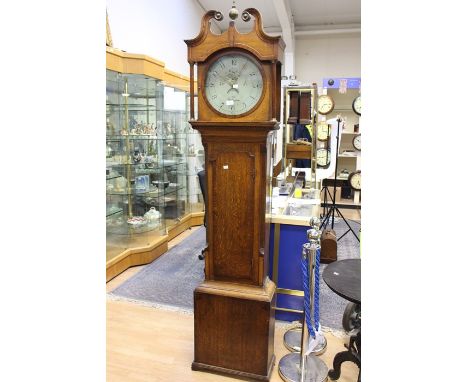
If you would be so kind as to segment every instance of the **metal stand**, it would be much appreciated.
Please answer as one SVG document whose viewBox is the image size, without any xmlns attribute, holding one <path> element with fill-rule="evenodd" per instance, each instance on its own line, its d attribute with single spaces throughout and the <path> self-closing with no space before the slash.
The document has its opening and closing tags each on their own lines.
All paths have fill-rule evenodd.
<svg viewBox="0 0 468 382">
<path fill-rule="evenodd" d="M 300 352 L 302 347 L 302 329 L 304 326 L 305 315 L 304 317 L 303 315 L 302 324 L 290 329 L 284 334 L 283 338 L 283 342 L 285 346 L 289 351 L 294 352 Z M 327 341 L 325 337 L 321 337 L 322 341 L 313 349 L 311 353 L 318 356 L 324 353 L 327 347 Z M 310 221 L 310 226 L 319 233 L 320 219 L 316 217 L 312 217 Z M 310 243 L 316 242 L 316 244 L 320 243 L 320 237 L 314 238 L 312 235 L 313 230 L 308 230 L 307 233 L 308 235 L 308 239 Z M 315 284 L 315 280 L 312 278 L 310 284 Z"/>
<path fill-rule="evenodd" d="M 304 318 L 302 324 L 302 325 L 290 329 L 284 334 L 283 341 L 284 344 L 287 349 L 292 352 L 301 352 L 302 346 L 301 347 L 302 341 L 302 330 L 304 323 Z M 318 356 L 322 354 L 326 351 L 327 345 L 327 341 L 325 337 L 323 337 L 323 341 L 314 348 L 311 353 Z"/>
<path fill-rule="evenodd" d="M 359 373 L 357 382 L 361 382 L 361 331 L 360 328 L 356 335 L 351 336 L 350 339 L 349 344 L 345 346 L 348 350 L 336 354 L 333 361 L 333 369 L 329 371 L 329 375 L 331 379 L 336 380 L 340 378 L 341 372 L 341 366 L 343 362 L 349 361 L 355 363 L 359 368 Z"/>
<path fill-rule="evenodd" d="M 340 128 L 341 119 L 339 117 L 337 120 L 338 125 L 337 132 L 337 144 L 335 165 L 334 178 L 333 193 L 333 197 L 330 195 L 332 201 L 332 205 L 331 205 L 323 219 L 320 229 L 327 228 L 331 216 L 331 228 L 334 229 L 334 222 L 335 210 L 346 224 L 348 226 L 348 230 L 344 234 L 340 236 L 337 240 L 338 241 L 343 237 L 349 232 L 351 231 L 359 243 L 361 241 L 355 232 L 354 232 L 344 216 L 342 214 L 336 204 L 337 171 L 338 161 L 339 146 Z M 325 201 L 326 199 L 326 192 L 330 193 L 329 192 L 327 187 L 324 187 L 325 191 Z"/>
<path fill-rule="evenodd" d="M 304 320 L 302 327 L 301 346 L 301 353 L 296 352 L 288 354 L 280 359 L 278 367 L 280 377 L 285 381 L 290 382 L 324 382 L 328 380 L 328 369 L 325 363 L 315 355 L 305 353 L 309 343 L 309 334 Z M 317 247 L 317 243 L 307 243 L 303 245 L 303 251 L 302 256 L 308 258 L 309 270 L 308 268 L 309 275 L 313 275 L 315 266 L 315 256 Z M 314 283 L 310 282 L 311 297 L 313 295 Z M 312 304 L 312 312 L 314 308 Z"/>
<path fill-rule="evenodd" d="M 343 326 L 345 330 L 351 333 L 349 344 L 345 346 L 348 350 L 336 354 L 333 361 L 333 368 L 328 374 L 331 379 L 335 380 L 339 379 L 341 372 L 341 364 L 348 361 L 355 363 L 359 368 L 358 382 L 361 380 L 361 304 L 349 303 L 346 308 L 343 317 Z"/>
</svg>

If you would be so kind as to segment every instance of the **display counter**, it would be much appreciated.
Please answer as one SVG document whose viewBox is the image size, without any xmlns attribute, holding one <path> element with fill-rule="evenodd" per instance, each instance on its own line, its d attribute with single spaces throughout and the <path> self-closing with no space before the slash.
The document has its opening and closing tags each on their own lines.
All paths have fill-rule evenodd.
<svg viewBox="0 0 468 382">
<path fill-rule="evenodd" d="M 302 245 L 308 241 L 306 231 L 310 228 L 309 221 L 313 216 L 320 217 L 320 190 L 300 187 L 299 182 L 295 181 L 280 187 L 273 187 L 272 200 L 272 213 L 270 217 L 271 224 L 270 229 L 269 276 L 277 286 L 276 319 L 287 321 L 295 321 L 302 319 L 303 309 L 303 294 L 301 265 Z M 277 179 L 282 180 L 281 175 Z"/>
</svg>

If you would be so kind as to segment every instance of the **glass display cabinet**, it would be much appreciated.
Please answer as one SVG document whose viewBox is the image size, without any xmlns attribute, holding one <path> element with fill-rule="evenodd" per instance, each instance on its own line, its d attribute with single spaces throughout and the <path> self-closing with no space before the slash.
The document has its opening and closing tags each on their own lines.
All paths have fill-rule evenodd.
<svg viewBox="0 0 468 382">
<path fill-rule="evenodd" d="M 199 154 L 201 143 L 197 132 L 193 131 L 188 123 L 188 92 L 164 85 L 163 81 L 140 74 L 124 74 L 107 69 L 106 102 L 106 205 L 107 261 L 111 260 L 128 249 L 135 249 L 147 247 L 160 237 L 165 235 L 188 213 L 202 210 L 203 203 L 196 173 L 203 165 L 203 161 L 195 160 Z"/>
</svg>

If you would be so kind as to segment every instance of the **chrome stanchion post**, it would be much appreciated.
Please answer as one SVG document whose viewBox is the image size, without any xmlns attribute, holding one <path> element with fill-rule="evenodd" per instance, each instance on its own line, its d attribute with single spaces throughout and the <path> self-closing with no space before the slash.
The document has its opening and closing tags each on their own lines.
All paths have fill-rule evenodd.
<svg viewBox="0 0 468 382">
<path fill-rule="evenodd" d="M 314 246 L 314 253 L 310 261 L 314 263 L 310 273 L 310 286 L 309 291 L 315 291 L 315 285 L 318 285 L 316 278 L 320 276 L 318 267 L 320 266 L 320 262 L 316 263 L 317 255 L 317 251 L 321 249 L 320 242 L 321 236 L 321 232 L 318 228 L 320 224 L 320 219 L 316 218 L 311 218 L 311 226 L 312 224 L 312 220 L 315 219 L 313 227 L 307 231 L 307 235 L 310 243 Z M 327 341 L 325 337 L 321 331 L 319 331 L 319 328 L 313 328 L 316 330 L 315 337 L 317 339 L 316 343 L 314 347 L 311 351 L 312 354 L 319 355 L 324 353 L 327 347 Z M 312 316 L 316 317 L 315 316 L 315 310 L 319 305 L 319 300 L 317 303 L 317 307 L 315 304 L 314 293 L 311 292 L 311 300 Z M 318 279 L 318 284 L 320 281 Z"/>
<path fill-rule="evenodd" d="M 301 346 L 301 353 L 294 352 L 286 355 L 279 361 L 278 371 L 283 380 L 289 382 L 323 382 L 328 380 L 328 369 L 325 363 L 316 356 L 308 352 L 310 335 L 307 326 L 308 316 L 310 313 L 310 296 L 313 296 L 314 284 L 309 281 L 312 277 L 315 264 L 315 259 L 317 247 L 315 243 L 304 243 L 302 252 L 303 260 L 307 260 L 307 270 L 310 289 L 309 299 L 309 304 L 304 300 L 304 307 L 305 317 L 302 331 Z M 305 315 L 309 309 L 309 314 Z"/>
<path fill-rule="evenodd" d="M 300 352 L 302 347 L 304 316 L 302 319 L 302 324 L 292 328 L 285 332 L 283 339 L 283 343 L 288 350 L 292 352 Z M 307 230 L 307 237 L 310 244 L 315 244 L 316 248 L 320 248 L 320 242 L 321 232 L 319 229 L 321 222 L 320 218 L 316 217 L 312 217 L 309 222 L 311 229 Z M 320 333 L 320 340 L 316 347 L 312 350 L 312 354 L 319 355 L 325 352 L 327 345 L 326 338 Z M 315 285 L 315 272 L 311 272 L 310 283 Z M 315 253 L 313 257 L 314 265 L 315 263 Z M 311 287 L 310 290 L 314 290 Z M 312 300 L 310 304 L 313 304 Z"/>
</svg>

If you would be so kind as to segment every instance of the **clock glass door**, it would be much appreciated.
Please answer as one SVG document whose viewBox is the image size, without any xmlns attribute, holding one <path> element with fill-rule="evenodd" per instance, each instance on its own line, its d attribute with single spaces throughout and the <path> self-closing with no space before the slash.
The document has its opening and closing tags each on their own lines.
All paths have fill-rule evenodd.
<svg viewBox="0 0 468 382">
<path fill-rule="evenodd" d="M 263 78 L 260 68 L 249 56 L 242 54 L 231 53 L 222 56 L 213 62 L 207 72 L 205 83 L 205 96 L 208 103 L 213 109 L 219 113 L 230 116 L 236 116 L 245 114 L 252 110 L 259 102 L 263 93 Z"/>
</svg>

